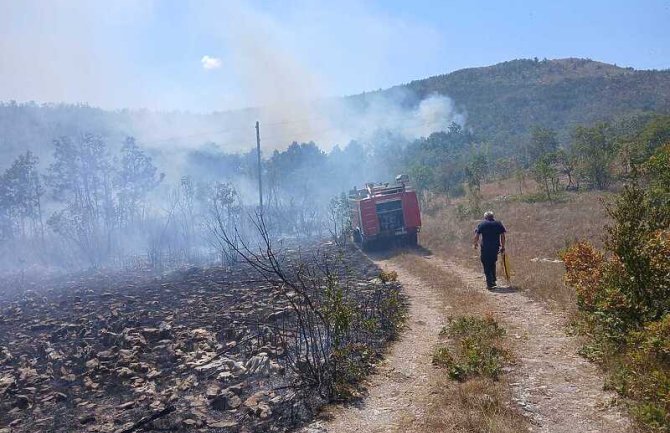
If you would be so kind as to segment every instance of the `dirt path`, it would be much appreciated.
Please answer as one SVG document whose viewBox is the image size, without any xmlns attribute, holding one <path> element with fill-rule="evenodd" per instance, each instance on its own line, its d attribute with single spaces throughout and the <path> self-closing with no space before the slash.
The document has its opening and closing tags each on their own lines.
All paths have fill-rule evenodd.
<svg viewBox="0 0 670 433">
<path fill-rule="evenodd" d="M 439 294 L 434 293 L 416 277 L 390 260 L 383 260 L 375 262 L 381 267 L 396 270 L 404 290 L 410 301 L 409 315 L 407 326 L 400 340 L 394 344 L 386 359 L 380 366 L 368 385 L 369 394 L 359 405 L 346 407 L 336 406 L 326 409 L 328 421 L 317 421 L 302 431 L 306 433 L 329 432 L 350 432 L 365 433 L 399 431 L 398 421 L 409 418 L 416 419 L 421 418 L 431 399 L 431 381 L 435 372 L 431 362 L 432 351 L 437 341 L 437 331 L 447 322 L 440 308 Z"/>
<path fill-rule="evenodd" d="M 532 431 L 557 433 L 592 432 L 623 432 L 628 430 L 629 422 L 612 403 L 615 397 L 614 393 L 603 391 L 603 378 L 595 366 L 578 355 L 579 344 L 574 337 L 570 337 L 565 333 L 566 318 L 518 292 L 502 290 L 488 294 L 495 316 L 505 324 L 514 341 L 514 348 L 520 362 L 513 369 L 513 393 L 517 402 L 531 418 L 536 426 Z M 477 287 L 483 286 L 482 278 L 477 274 L 453 263 L 432 256 L 425 259 L 458 275 L 466 285 Z"/>
<path fill-rule="evenodd" d="M 487 294 L 488 308 L 506 325 L 519 360 L 511 372 L 512 390 L 515 400 L 533 423 L 530 431 L 555 433 L 596 432 L 616 433 L 629 431 L 629 422 L 611 403 L 615 395 L 602 390 L 604 381 L 596 368 L 577 354 L 578 342 L 565 334 L 565 319 L 560 315 L 516 292 L 503 290 Z M 302 433 L 341 432 L 389 432 L 400 431 L 400 420 L 406 426 L 408 420 L 421 419 L 432 399 L 432 385 L 437 374 L 444 374 L 431 365 L 431 354 L 438 340 L 438 330 L 446 323 L 447 314 L 441 307 L 441 294 L 433 291 L 408 269 L 404 269 L 393 259 L 376 261 L 379 266 L 396 270 L 410 301 L 408 327 L 368 384 L 369 395 L 358 405 L 329 407 L 324 418 L 302 429 Z M 454 263 L 432 256 L 423 258 L 433 266 L 445 269 L 459 276 L 467 287 L 463 290 L 484 290 L 482 278 L 477 274 Z"/>
</svg>

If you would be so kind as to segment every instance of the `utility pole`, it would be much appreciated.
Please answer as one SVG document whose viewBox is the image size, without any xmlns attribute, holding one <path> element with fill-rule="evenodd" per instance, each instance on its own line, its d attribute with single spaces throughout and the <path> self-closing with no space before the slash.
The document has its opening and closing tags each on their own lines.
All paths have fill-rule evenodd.
<svg viewBox="0 0 670 433">
<path fill-rule="evenodd" d="M 259 195 L 259 199 L 260 213 L 262 216 L 263 212 L 263 203 L 262 180 L 262 168 L 261 159 L 260 136 L 260 132 L 259 123 L 257 120 L 255 126 L 256 131 L 257 151 L 258 178 Z"/>
</svg>

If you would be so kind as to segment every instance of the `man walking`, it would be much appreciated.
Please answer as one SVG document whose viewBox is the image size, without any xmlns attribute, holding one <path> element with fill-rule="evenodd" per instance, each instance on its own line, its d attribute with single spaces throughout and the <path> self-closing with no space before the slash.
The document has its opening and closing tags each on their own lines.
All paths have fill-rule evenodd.
<svg viewBox="0 0 670 433">
<path fill-rule="evenodd" d="M 502 223 L 495 220 L 493 212 L 487 211 L 484 215 L 484 220 L 479 224 L 475 230 L 474 245 L 475 250 L 481 243 L 481 249 L 480 256 L 486 278 L 487 289 L 492 291 L 496 286 L 496 265 L 498 253 L 504 253 L 505 249 L 505 234 L 506 230 Z"/>
</svg>

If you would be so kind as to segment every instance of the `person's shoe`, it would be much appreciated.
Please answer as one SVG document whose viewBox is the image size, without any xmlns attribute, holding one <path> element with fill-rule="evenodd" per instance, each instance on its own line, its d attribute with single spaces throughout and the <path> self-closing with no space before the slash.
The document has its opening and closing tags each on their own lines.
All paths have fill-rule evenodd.
<svg viewBox="0 0 670 433">
<path fill-rule="evenodd" d="M 487 290 L 491 291 L 495 290 L 497 286 L 487 286 Z"/>
</svg>

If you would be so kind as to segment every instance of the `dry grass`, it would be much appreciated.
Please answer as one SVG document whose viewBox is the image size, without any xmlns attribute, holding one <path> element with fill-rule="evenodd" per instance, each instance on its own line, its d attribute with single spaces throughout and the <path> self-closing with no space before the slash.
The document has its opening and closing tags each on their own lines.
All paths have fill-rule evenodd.
<svg viewBox="0 0 670 433">
<path fill-rule="evenodd" d="M 494 211 L 498 219 L 502 220 L 508 230 L 507 249 L 513 273 L 512 284 L 534 298 L 556 304 L 561 308 L 571 311 L 576 307 L 574 291 L 563 283 L 564 266 L 558 260 L 558 252 L 577 239 L 587 239 L 597 245 L 602 243 L 603 226 L 607 219 L 602 202 L 607 194 L 589 192 L 567 195 L 565 201 L 560 203 L 527 203 L 517 200 L 501 200 L 485 195 L 486 208 Z M 459 220 L 454 206 L 450 205 L 425 215 L 420 244 L 434 253 L 460 262 L 473 269 L 480 270 L 480 264 L 477 253 L 472 247 L 473 231 L 479 220 Z M 483 191 L 491 190 L 500 193 L 499 189 L 483 187 Z"/>
<path fill-rule="evenodd" d="M 491 310 L 486 308 L 487 299 L 485 294 L 479 291 L 465 289 L 463 282 L 458 276 L 441 268 L 436 267 L 422 258 L 411 254 L 398 256 L 395 260 L 404 267 L 412 270 L 412 274 L 417 276 L 434 290 L 442 295 L 441 297 L 443 306 L 447 311 L 457 310 L 460 315 L 472 314 L 487 315 L 491 315 Z"/>
<path fill-rule="evenodd" d="M 476 378 L 463 383 L 456 383 L 445 377 L 440 379 L 439 383 L 435 384 L 435 391 L 437 398 L 432 406 L 427 411 L 425 419 L 421 421 L 424 433 L 442 433 L 446 432 L 461 433 L 486 432 L 497 433 L 516 433 L 528 431 L 529 423 L 512 404 L 511 395 L 508 384 L 500 381 L 496 382 L 488 378 Z"/>
<path fill-rule="evenodd" d="M 420 419 L 406 419 L 401 421 L 398 431 L 421 431 L 425 433 L 466 433 L 479 432 L 502 433 L 516 433 L 528 430 L 529 422 L 520 413 L 513 403 L 509 383 L 504 375 L 496 381 L 486 377 L 476 377 L 463 382 L 458 382 L 450 379 L 446 369 L 441 369 L 444 373 L 437 376 L 436 382 L 432 384 L 432 393 L 434 397 L 426 409 L 426 416 Z M 455 317 L 469 315 L 483 317 L 490 317 L 492 312 L 487 306 L 487 296 L 480 291 L 466 289 L 462 280 L 456 275 L 433 265 L 420 257 L 412 255 L 404 255 L 395 259 L 405 268 L 412 269 L 412 274 L 417 276 L 434 290 L 441 294 L 443 307 Z M 501 338 L 501 343 L 507 350 L 509 346 L 505 338 Z"/>
</svg>

